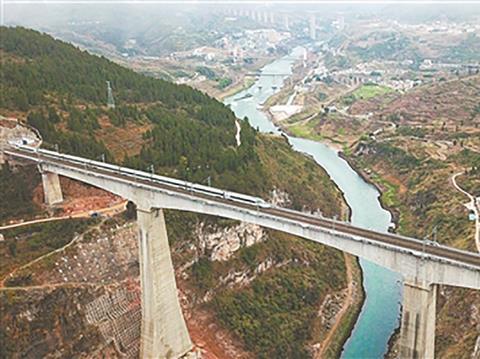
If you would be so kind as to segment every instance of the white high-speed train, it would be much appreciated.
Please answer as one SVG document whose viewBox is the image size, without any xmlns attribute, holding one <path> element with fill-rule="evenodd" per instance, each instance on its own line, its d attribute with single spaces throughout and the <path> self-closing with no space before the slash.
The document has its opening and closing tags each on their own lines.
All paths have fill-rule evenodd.
<svg viewBox="0 0 480 359">
<path fill-rule="evenodd" d="M 202 194 L 225 199 L 235 202 L 245 203 L 263 208 L 268 208 L 272 206 L 269 203 L 258 197 L 250 196 L 229 191 L 225 191 L 207 186 L 190 182 L 162 176 L 106 163 L 98 161 L 90 160 L 71 155 L 63 154 L 53 151 L 33 147 L 18 143 L 10 143 L 12 147 L 19 149 L 19 150 L 37 154 L 41 154 L 46 157 L 50 157 L 53 159 L 60 159 L 64 160 L 85 166 L 95 167 L 123 174 L 127 174 L 136 178 L 152 181 L 191 192 Z"/>
</svg>

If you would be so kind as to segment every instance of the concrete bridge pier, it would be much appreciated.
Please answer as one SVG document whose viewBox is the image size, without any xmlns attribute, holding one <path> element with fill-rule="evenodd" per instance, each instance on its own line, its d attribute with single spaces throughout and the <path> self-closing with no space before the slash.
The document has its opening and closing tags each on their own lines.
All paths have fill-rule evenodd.
<svg viewBox="0 0 480 359">
<path fill-rule="evenodd" d="M 42 181 L 44 192 L 45 203 L 50 206 L 59 203 L 63 202 L 63 197 L 59 178 L 58 174 L 51 172 L 46 172 L 42 171 L 41 173 L 42 177 Z"/>
<path fill-rule="evenodd" d="M 139 229 L 139 257 L 142 294 L 142 317 L 140 358 L 178 358 L 192 349 L 192 345 L 178 299 L 173 265 L 171 259 L 163 209 L 146 210 L 137 208 L 137 218 Z"/>
<path fill-rule="evenodd" d="M 400 344 L 400 358 L 434 358 L 435 350 L 435 335 L 436 299 L 438 287 L 436 284 L 416 283 L 413 281 L 405 281 L 404 285 L 403 302 L 403 309 L 401 325 Z"/>
</svg>

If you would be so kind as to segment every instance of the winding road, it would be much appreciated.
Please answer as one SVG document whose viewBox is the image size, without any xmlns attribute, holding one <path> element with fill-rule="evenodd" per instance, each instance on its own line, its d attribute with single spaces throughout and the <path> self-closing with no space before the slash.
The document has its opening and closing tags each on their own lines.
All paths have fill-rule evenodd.
<svg viewBox="0 0 480 359">
<path fill-rule="evenodd" d="M 458 176 L 463 174 L 465 172 L 461 172 L 454 174 L 452 177 L 452 183 L 455 188 L 462 193 L 467 196 L 470 200 L 470 204 L 469 208 L 470 208 L 474 211 L 475 215 L 475 241 L 476 247 L 478 252 L 480 252 L 480 220 L 479 216 L 480 212 L 480 205 L 474 196 L 463 189 L 457 184 L 456 179 Z"/>
</svg>

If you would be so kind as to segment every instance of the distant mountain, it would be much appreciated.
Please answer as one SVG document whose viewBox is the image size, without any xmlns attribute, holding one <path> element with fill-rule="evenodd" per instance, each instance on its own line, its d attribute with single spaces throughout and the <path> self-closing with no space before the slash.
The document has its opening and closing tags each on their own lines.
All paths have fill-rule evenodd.
<svg viewBox="0 0 480 359">
<path fill-rule="evenodd" d="M 110 81 L 119 101 L 138 103 L 160 101 L 168 108 L 191 108 L 191 106 L 215 102 L 205 95 L 186 86 L 178 86 L 165 81 L 160 81 L 139 75 L 132 71 L 114 64 L 104 58 L 93 56 L 84 51 L 80 51 L 70 44 L 55 40 L 50 36 L 29 29 L 1 27 L 0 31 L 1 43 L 3 75 L 2 82 L 5 90 L 0 103 L 2 107 L 16 107 L 25 110 L 30 106 L 39 105 L 43 100 L 43 95 L 53 92 L 60 96 L 71 96 L 78 100 L 100 104 L 106 102 L 106 88 L 105 81 Z"/>
</svg>

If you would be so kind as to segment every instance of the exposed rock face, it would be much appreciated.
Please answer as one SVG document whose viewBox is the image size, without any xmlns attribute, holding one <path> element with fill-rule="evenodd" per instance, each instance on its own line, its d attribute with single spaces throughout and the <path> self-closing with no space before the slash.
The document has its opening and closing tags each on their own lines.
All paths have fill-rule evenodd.
<svg viewBox="0 0 480 359">
<path fill-rule="evenodd" d="M 265 240 L 265 232 L 261 227 L 253 224 L 243 223 L 230 227 L 223 228 L 215 227 L 212 229 L 207 228 L 203 222 L 195 228 L 195 235 L 198 239 L 198 247 L 199 251 L 207 255 L 210 260 L 225 261 L 229 259 L 233 253 L 243 247 L 252 245 L 258 242 Z"/>
<path fill-rule="evenodd" d="M 36 133 L 31 129 L 22 125 L 14 119 L 10 120 L 5 119 L 0 116 L 0 164 L 4 163 L 3 151 L 8 145 L 8 141 L 21 141 L 23 138 L 30 145 L 37 146 L 41 141 L 37 133 Z"/>
<path fill-rule="evenodd" d="M 238 250 L 243 247 L 247 247 L 266 239 L 266 232 L 259 226 L 242 222 L 237 225 L 223 228 L 216 226 L 212 228 L 208 227 L 203 223 L 200 223 L 195 230 L 195 237 L 198 238 L 198 249 L 200 253 L 207 255 L 210 260 L 215 261 L 226 261 Z M 274 188 L 271 192 L 269 201 L 272 205 L 287 207 L 291 202 L 289 195 L 287 192 Z"/>
<path fill-rule="evenodd" d="M 274 205 L 283 207 L 287 207 L 291 204 L 291 200 L 289 195 L 288 193 L 277 188 L 275 188 L 271 191 L 270 195 L 270 199 L 269 202 Z"/>
<path fill-rule="evenodd" d="M 328 294 L 325 298 L 320 307 L 318 314 L 321 319 L 322 323 L 328 330 L 332 328 L 335 323 L 338 314 L 342 308 L 343 303 L 346 299 L 347 294 L 347 290 L 343 290 L 332 294 Z"/>
</svg>

